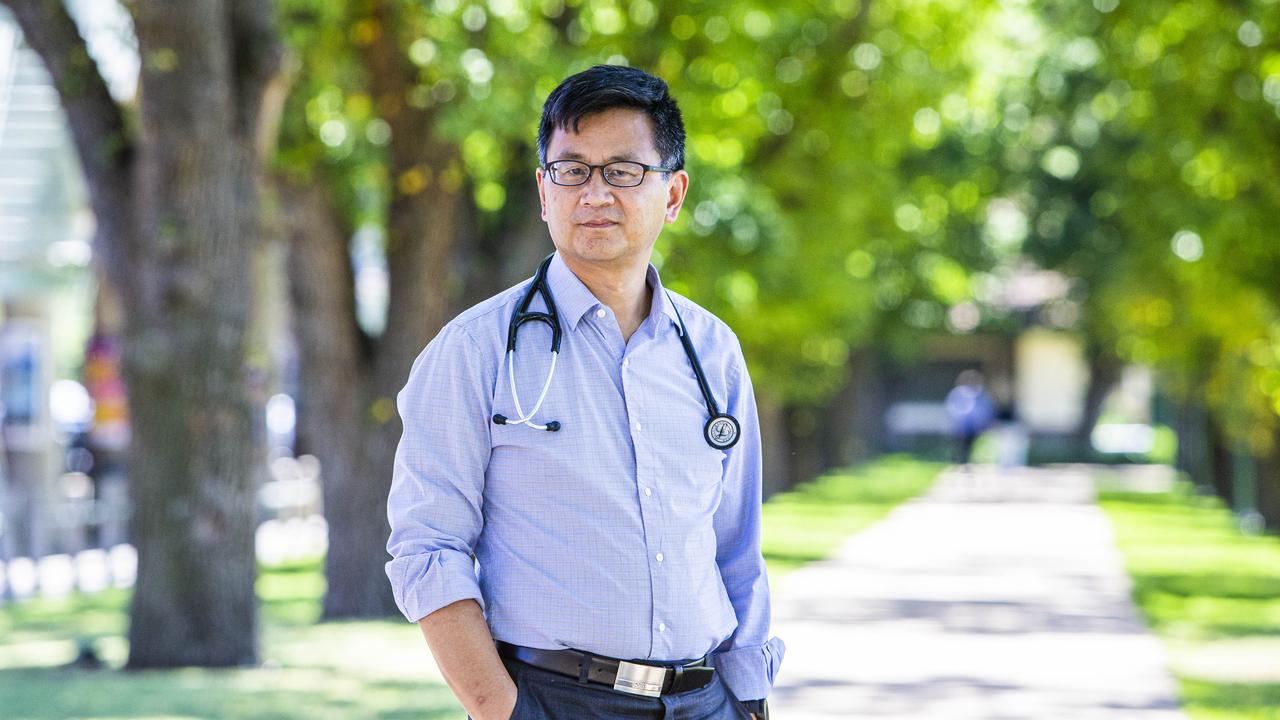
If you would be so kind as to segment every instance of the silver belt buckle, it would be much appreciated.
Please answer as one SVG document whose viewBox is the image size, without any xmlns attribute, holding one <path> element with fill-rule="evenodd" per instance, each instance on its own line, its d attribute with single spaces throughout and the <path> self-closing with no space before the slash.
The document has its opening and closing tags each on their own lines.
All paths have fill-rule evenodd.
<svg viewBox="0 0 1280 720">
<path fill-rule="evenodd" d="M 659 697 L 666 674 L 667 668 L 620 661 L 617 674 L 613 688 L 619 691 L 641 696 L 654 697 Z"/>
</svg>

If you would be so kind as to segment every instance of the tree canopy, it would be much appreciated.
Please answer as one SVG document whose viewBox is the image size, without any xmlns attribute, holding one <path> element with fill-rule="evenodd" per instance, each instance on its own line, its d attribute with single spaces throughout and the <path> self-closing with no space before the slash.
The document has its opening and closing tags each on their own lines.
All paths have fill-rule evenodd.
<svg viewBox="0 0 1280 720">
<path fill-rule="evenodd" d="M 1060 270 L 1078 282 L 1069 304 L 1050 321 L 1078 331 L 1118 359 L 1156 365 L 1172 387 L 1202 396 L 1260 449 L 1280 413 L 1279 246 L 1269 225 L 1280 203 L 1278 14 L 1273 0 L 1238 3 L 901 0 L 897 2 L 652 3 L 609 0 L 397 3 L 403 22 L 389 29 L 366 17 L 371 1 L 285 0 L 281 13 L 303 68 L 286 123 L 282 163 L 335 175 L 353 226 L 378 223 L 389 196 L 444 186 L 465 187 L 481 228 L 499 228 L 527 208 L 512 199 L 531 183 L 534 135 L 541 102 L 561 77 L 598 62 L 629 63 L 667 78 L 686 113 L 692 188 L 682 220 L 661 237 L 656 258 L 669 283 L 719 312 L 740 333 L 762 386 L 784 402 L 819 403 L 840 386 L 849 352 L 871 344 L 909 355 L 928 332 L 963 332 L 1008 326 L 1007 310 L 991 300 L 992 279 L 1023 262 Z M 433 110 L 432 134 L 460 149 L 456 163 L 440 175 L 415 168 L 391 178 L 382 159 L 389 131 L 356 58 L 363 43 L 392 31 L 414 67 L 416 85 L 408 101 Z"/>
</svg>

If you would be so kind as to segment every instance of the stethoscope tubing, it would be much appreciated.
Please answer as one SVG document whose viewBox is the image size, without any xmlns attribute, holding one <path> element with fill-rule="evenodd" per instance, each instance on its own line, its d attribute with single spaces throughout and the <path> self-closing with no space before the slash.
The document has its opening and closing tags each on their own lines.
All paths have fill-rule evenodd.
<svg viewBox="0 0 1280 720">
<path fill-rule="evenodd" d="M 519 419 L 506 419 L 503 424 L 515 425 L 526 424 L 535 429 L 542 430 L 548 430 L 550 425 L 540 425 L 532 421 L 532 417 L 536 414 L 541 407 L 545 399 L 553 377 L 558 356 L 558 351 L 551 351 L 551 362 L 546 380 L 536 403 L 527 415 L 523 412 L 516 386 L 514 368 L 514 350 L 507 352 L 507 361 L 511 393 L 515 403 Z"/>
<path fill-rule="evenodd" d="M 553 252 L 540 264 L 531 284 L 513 313 L 509 323 L 507 345 L 507 362 L 510 390 L 519 417 L 510 419 L 498 413 L 491 418 L 496 425 L 526 425 L 534 429 L 554 432 L 562 429 L 559 421 L 551 421 L 542 426 L 532 420 L 544 404 L 556 367 L 562 333 L 558 310 L 546 279 L 548 267 L 554 256 Z M 525 413 L 517 391 L 514 368 L 516 343 L 519 327 L 529 321 L 546 323 L 552 330 L 551 361 L 546 379 L 536 402 L 529 413 Z M 708 413 L 708 419 L 704 429 L 704 438 L 713 447 L 724 450 L 736 444 L 740 434 L 740 427 L 736 419 L 720 410 L 712 394 L 699 359 L 681 315 L 671 296 L 667 292 L 667 298 L 676 314 L 678 332 L 682 346 L 690 362 Z M 535 294 L 540 294 L 546 306 L 546 312 L 530 312 L 529 308 Z"/>
<path fill-rule="evenodd" d="M 705 374 L 696 351 L 693 346 L 678 309 L 668 293 L 668 300 L 677 315 L 679 336 L 683 346 L 694 370 L 695 377 L 697 381 L 709 414 L 712 418 L 721 415 L 705 378 Z"/>
</svg>

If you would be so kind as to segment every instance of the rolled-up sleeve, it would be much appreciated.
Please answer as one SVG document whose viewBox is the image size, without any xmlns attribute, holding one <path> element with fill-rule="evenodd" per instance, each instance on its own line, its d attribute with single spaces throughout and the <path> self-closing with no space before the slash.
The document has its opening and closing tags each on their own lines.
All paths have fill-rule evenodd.
<svg viewBox="0 0 1280 720">
<path fill-rule="evenodd" d="M 767 698 L 783 659 L 786 645 L 778 638 L 770 636 L 770 596 L 766 571 L 761 549 L 762 458 L 758 415 L 751 383 L 739 348 L 730 372 L 727 411 L 740 421 L 742 435 L 738 443 L 726 453 L 723 481 L 723 499 L 714 517 L 714 525 L 717 541 L 717 563 L 737 620 L 737 630 L 712 655 L 712 661 L 734 695 L 743 701 Z"/>
<path fill-rule="evenodd" d="M 464 327 L 447 325 L 414 361 L 407 383 L 396 398 L 404 429 L 396 451 L 387 511 L 391 530 L 386 549 L 392 557 L 385 567 L 399 610 L 412 623 L 449 604 L 469 597 L 484 605 L 475 571 L 473 548 L 482 528 L 482 500 L 485 472 L 491 450 L 489 427 L 494 371 Z"/>
</svg>

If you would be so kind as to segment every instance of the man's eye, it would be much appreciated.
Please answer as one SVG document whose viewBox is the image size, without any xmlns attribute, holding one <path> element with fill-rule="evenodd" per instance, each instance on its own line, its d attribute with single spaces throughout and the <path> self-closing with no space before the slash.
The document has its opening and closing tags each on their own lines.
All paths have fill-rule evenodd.
<svg viewBox="0 0 1280 720">
<path fill-rule="evenodd" d="M 571 168 L 561 169 L 559 172 L 566 177 L 575 178 L 583 176 L 586 171 L 584 168 L 578 167 L 573 167 Z"/>
<path fill-rule="evenodd" d="M 609 171 L 610 177 L 617 179 L 633 179 L 638 175 L 634 171 L 622 169 L 612 169 Z"/>
</svg>

